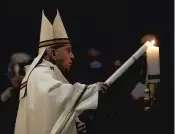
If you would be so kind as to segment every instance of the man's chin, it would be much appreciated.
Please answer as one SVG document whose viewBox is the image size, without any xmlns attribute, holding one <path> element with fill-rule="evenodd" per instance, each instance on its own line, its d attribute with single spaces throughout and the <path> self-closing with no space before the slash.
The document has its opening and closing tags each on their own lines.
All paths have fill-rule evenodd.
<svg viewBox="0 0 175 134">
<path fill-rule="evenodd" d="M 70 66 L 69 68 L 65 68 L 63 72 L 62 72 L 65 77 L 68 78 L 69 78 L 70 72 Z"/>
<path fill-rule="evenodd" d="M 64 69 L 65 72 L 69 72 L 71 68 L 71 66 L 68 67 Z"/>
<path fill-rule="evenodd" d="M 68 73 L 71 69 L 71 66 L 65 70 L 67 71 Z"/>
</svg>

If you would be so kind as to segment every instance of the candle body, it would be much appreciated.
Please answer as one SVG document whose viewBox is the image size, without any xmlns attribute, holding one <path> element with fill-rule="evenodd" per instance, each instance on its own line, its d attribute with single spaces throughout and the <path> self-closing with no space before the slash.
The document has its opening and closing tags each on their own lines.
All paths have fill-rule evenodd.
<svg viewBox="0 0 175 134">
<path fill-rule="evenodd" d="M 110 76 L 105 82 L 106 83 L 110 85 L 118 78 L 133 64 L 148 48 L 148 47 L 152 45 L 151 43 L 147 41 L 142 47 L 139 47 L 141 48 L 137 50 L 124 64 Z"/>
<path fill-rule="evenodd" d="M 159 51 L 159 47 L 153 46 L 149 48 L 148 48 L 146 52 L 147 60 L 147 74 L 150 75 L 159 75 L 160 73 L 160 66 Z"/>
</svg>

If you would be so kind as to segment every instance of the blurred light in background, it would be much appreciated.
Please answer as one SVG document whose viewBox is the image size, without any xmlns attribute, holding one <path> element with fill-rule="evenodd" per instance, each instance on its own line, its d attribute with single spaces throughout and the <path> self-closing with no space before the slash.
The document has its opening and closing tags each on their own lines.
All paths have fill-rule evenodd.
<svg viewBox="0 0 175 134">
<path fill-rule="evenodd" d="M 120 60 L 116 60 L 114 61 L 114 65 L 117 69 L 118 68 L 122 65 Z"/>
<path fill-rule="evenodd" d="M 102 63 L 98 61 L 93 61 L 91 62 L 90 62 L 89 66 L 91 67 L 89 68 L 96 69 L 100 69 L 102 67 Z"/>
</svg>

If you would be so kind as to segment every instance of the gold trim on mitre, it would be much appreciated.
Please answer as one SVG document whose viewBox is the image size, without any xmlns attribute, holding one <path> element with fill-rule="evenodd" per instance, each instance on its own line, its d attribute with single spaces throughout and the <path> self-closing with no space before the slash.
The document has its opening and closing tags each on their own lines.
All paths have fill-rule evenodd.
<svg viewBox="0 0 175 134">
<path fill-rule="evenodd" d="M 39 47 L 39 48 L 44 47 L 55 46 L 59 45 L 57 46 L 63 46 L 67 44 L 70 44 L 70 42 L 68 38 L 56 38 L 56 39 L 44 41 L 42 42 L 40 42 Z"/>
<path fill-rule="evenodd" d="M 52 40 L 46 40 L 39 43 L 39 48 L 42 47 L 50 46 L 54 44 L 54 39 L 50 39 Z"/>
</svg>

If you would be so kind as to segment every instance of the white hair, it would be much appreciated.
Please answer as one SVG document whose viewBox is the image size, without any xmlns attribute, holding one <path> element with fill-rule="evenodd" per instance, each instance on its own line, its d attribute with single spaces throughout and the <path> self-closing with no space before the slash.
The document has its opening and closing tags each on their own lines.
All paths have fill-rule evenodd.
<svg viewBox="0 0 175 134">
<path fill-rule="evenodd" d="M 12 64 L 25 63 L 29 62 L 32 58 L 31 57 L 31 56 L 25 53 L 21 52 L 17 53 L 14 53 L 11 57 L 11 61 L 10 61 Z"/>
<path fill-rule="evenodd" d="M 23 52 L 18 52 L 20 53 L 16 53 L 12 54 L 8 67 L 8 75 L 13 71 L 11 67 L 13 66 L 11 65 L 21 64 L 25 64 L 26 65 L 30 64 L 30 63 L 32 59 L 33 58 L 29 55 Z"/>
</svg>

